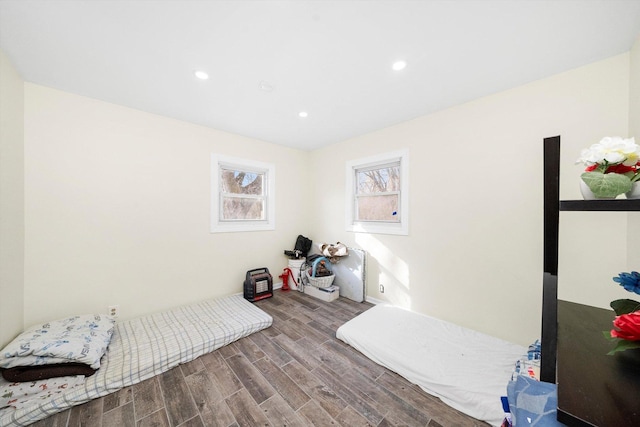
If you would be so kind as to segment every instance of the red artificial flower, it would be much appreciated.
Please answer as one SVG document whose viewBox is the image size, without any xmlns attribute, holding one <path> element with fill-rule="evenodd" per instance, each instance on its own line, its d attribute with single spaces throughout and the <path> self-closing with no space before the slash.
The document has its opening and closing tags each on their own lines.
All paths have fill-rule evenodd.
<svg viewBox="0 0 640 427">
<path fill-rule="evenodd" d="M 624 174 L 630 172 L 636 173 L 640 168 L 640 161 L 636 164 L 631 166 L 627 166 L 623 164 L 617 164 L 609 166 L 604 173 L 611 173 Z M 585 168 L 585 172 L 591 172 L 596 170 L 600 165 L 596 163 L 588 166 Z"/>
<path fill-rule="evenodd" d="M 613 165 L 608 167 L 606 173 L 612 173 L 623 174 L 629 172 L 635 172 L 635 166 L 627 166 L 623 164 L 616 164 L 618 165 Z"/>
<path fill-rule="evenodd" d="M 611 330 L 611 337 L 631 341 L 640 341 L 640 311 L 636 311 L 631 313 L 616 316 L 613 322 L 614 327 L 618 328 L 618 330 L 614 329 Z"/>
</svg>

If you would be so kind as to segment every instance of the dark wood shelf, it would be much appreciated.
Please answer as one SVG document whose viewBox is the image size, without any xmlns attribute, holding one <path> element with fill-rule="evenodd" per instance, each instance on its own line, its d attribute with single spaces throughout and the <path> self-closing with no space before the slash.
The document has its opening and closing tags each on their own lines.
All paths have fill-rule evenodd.
<svg viewBox="0 0 640 427">
<path fill-rule="evenodd" d="M 640 199 L 615 199 L 613 200 L 572 200 L 560 201 L 559 210 L 562 211 L 640 211 Z"/>
<path fill-rule="evenodd" d="M 542 355 L 540 377 L 542 381 L 558 384 L 558 421 L 570 426 L 599 426 L 603 427 L 640 426 L 640 348 L 606 356 L 614 345 L 604 337 L 602 332 L 612 329 L 613 311 L 557 300 L 558 290 L 558 269 L 559 211 L 590 211 L 627 212 L 640 211 L 640 200 L 619 199 L 611 200 L 559 200 L 560 153 L 560 136 L 544 138 L 544 212 L 542 334 Z"/>
<path fill-rule="evenodd" d="M 640 426 L 640 349 L 629 350 L 611 355 L 606 355 L 615 345 L 603 336 L 603 331 L 610 330 L 615 315 L 613 311 L 560 300 L 558 304 L 558 340 L 557 355 L 558 411 L 557 420 L 569 426 Z"/>
</svg>

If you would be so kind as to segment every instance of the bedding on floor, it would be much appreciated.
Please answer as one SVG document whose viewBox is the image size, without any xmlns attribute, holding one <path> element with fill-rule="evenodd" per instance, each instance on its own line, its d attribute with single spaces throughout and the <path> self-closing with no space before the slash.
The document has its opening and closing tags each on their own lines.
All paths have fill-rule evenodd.
<svg viewBox="0 0 640 427">
<path fill-rule="evenodd" d="M 117 323 L 99 368 L 94 375 L 83 380 L 82 384 L 45 398 L 32 400 L 21 408 L 10 407 L 0 410 L 0 426 L 21 426 L 29 424 L 53 414 L 140 382 L 260 330 L 272 325 L 272 317 L 238 295 L 234 295 L 176 308 L 172 310 Z"/>
<path fill-rule="evenodd" d="M 111 339 L 115 321 L 111 316 L 96 314 L 80 315 L 36 325 L 24 331 L 4 348 L 0 354 L 0 368 L 6 368 L 71 363 L 77 363 L 86 364 L 94 370 L 100 368 L 100 361 Z"/>
<path fill-rule="evenodd" d="M 44 380 L 25 382 L 11 382 L 4 379 L 0 378 L 0 408 L 9 407 L 19 409 L 34 405 L 34 402 L 47 400 L 84 383 L 85 377 L 80 374 L 75 376 L 70 376 L 51 378 Z"/>
<path fill-rule="evenodd" d="M 510 418 L 506 418 L 509 426 L 530 426 L 561 427 L 565 425 L 557 421 L 557 385 L 540 381 L 541 343 L 537 339 L 529 348 L 527 354 L 522 356 L 515 364 L 511 380 L 507 386 L 507 393 Z"/>
<path fill-rule="evenodd" d="M 31 327 L 20 334 L 0 351 L 0 373 L 5 380 L 15 382 L 35 381 L 52 378 L 76 375 L 91 376 L 100 366 L 100 361 L 104 354 L 113 334 L 115 321 L 111 316 L 96 314 L 82 315 L 47 322 Z"/>
<path fill-rule="evenodd" d="M 61 364 L 51 364 L 31 366 L 17 366 L 7 369 L 0 369 L 0 373 L 4 380 L 12 382 L 22 382 L 37 381 L 51 378 L 55 378 L 67 376 L 77 376 L 81 375 L 87 377 L 93 375 L 96 371 L 88 365 L 80 363 L 63 363 Z"/>
<path fill-rule="evenodd" d="M 506 387 L 512 375 L 515 361 L 528 352 L 527 348 L 469 329 L 454 324 L 389 305 L 376 305 L 343 325 L 337 330 L 336 337 L 350 345 L 375 362 L 399 374 L 428 393 L 438 397 L 446 404 L 472 417 L 485 421 L 494 426 L 500 426 L 504 418 L 500 397 L 506 395 Z"/>
</svg>

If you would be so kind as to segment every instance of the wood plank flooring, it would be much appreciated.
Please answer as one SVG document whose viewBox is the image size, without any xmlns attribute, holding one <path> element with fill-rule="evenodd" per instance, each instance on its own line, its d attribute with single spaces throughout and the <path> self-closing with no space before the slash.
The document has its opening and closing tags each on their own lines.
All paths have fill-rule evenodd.
<svg viewBox="0 0 640 427">
<path fill-rule="evenodd" d="M 436 427 L 489 425 L 454 410 L 394 373 L 378 365 L 334 337 L 339 326 L 370 307 L 368 303 L 356 303 L 344 298 L 328 303 L 294 291 L 284 292 L 277 290 L 274 297 L 255 303 L 275 319 L 271 327 L 160 375 L 112 394 L 69 409 L 32 425 L 38 427 L 145 427 L 149 426 L 162 427 L 317 426 L 423 426 Z"/>
</svg>

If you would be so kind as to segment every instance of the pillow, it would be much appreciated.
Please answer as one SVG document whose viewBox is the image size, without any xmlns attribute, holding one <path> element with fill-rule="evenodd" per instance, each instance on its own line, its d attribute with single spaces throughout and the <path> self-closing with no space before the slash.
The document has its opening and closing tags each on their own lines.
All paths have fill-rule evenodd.
<svg viewBox="0 0 640 427">
<path fill-rule="evenodd" d="M 6 369 L 0 369 L 0 373 L 5 380 L 12 382 L 22 382 L 37 381 L 50 378 L 81 375 L 88 377 L 94 374 L 96 371 L 86 364 L 78 363 L 64 363 L 62 364 L 53 364 L 33 366 L 18 366 Z"/>
<path fill-rule="evenodd" d="M 100 360 L 106 350 L 113 333 L 115 320 L 111 316 L 97 314 L 93 315 L 79 315 L 64 319 L 49 322 L 29 328 L 17 337 L 0 352 L 0 368 L 9 368 L 17 366 L 31 366 L 74 362 L 87 364 L 94 369 L 100 368 Z"/>
</svg>

